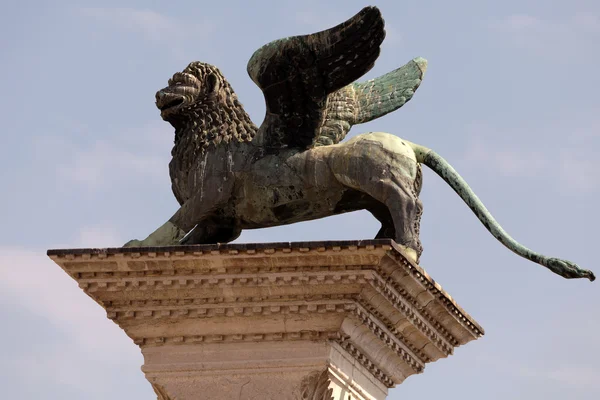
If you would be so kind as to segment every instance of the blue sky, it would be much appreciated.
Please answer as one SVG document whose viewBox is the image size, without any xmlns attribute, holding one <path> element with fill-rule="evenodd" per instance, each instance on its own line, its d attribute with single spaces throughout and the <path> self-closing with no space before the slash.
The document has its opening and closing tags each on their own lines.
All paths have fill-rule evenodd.
<svg viewBox="0 0 600 400">
<path fill-rule="evenodd" d="M 139 367 L 143 361 L 139 350 L 71 280 L 44 255 L 47 248 L 119 246 L 131 238 L 143 238 L 176 211 L 177 203 L 171 193 L 167 167 L 174 134 L 153 105 L 155 91 L 193 59 L 218 65 L 257 124 L 262 120 L 265 105 L 260 91 L 247 76 L 245 66 L 254 49 L 276 38 L 329 28 L 369 5 L 360 1 L 221 1 L 215 2 L 185 1 L 102 1 L 6 2 L 0 15 L 0 114 L 2 121 L 0 156 L 2 179 L 0 246 L 0 340 L 4 345 L 0 366 L 0 385 L 6 398 L 55 399 L 155 398 Z M 597 261 L 600 181 L 600 73 L 600 3 L 596 0 L 515 1 L 424 1 L 374 1 L 383 12 L 388 32 L 379 61 L 365 79 L 381 75 L 420 55 L 429 61 L 428 75 L 412 101 L 395 113 L 351 130 L 352 135 L 373 130 L 389 132 L 434 149 L 454 165 L 511 235 L 536 251 L 571 260 L 600 274 Z M 460 349 L 450 358 L 428 365 L 423 375 L 414 376 L 390 393 L 389 399 L 448 396 L 466 399 L 596 399 L 600 397 L 600 283 L 564 280 L 508 251 L 492 238 L 450 188 L 428 169 L 424 175 L 422 237 L 425 250 L 420 264 L 486 329 L 486 336 Z M 241 242 L 373 238 L 379 226 L 369 214 L 360 212 L 307 223 L 242 233 Z"/>
</svg>

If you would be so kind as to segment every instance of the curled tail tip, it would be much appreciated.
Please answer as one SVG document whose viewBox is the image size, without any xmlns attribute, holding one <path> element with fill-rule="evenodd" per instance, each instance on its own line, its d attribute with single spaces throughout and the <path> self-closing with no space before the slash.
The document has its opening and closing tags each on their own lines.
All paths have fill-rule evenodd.
<svg viewBox="0 0 600 400">
<path fill-rule="evenodd" d="M 587 272 L 587 278 L 591 281 L 589 282 L 593 282 L 596 278 L 593 272 L 588 270 Z"/>
<path fill-rule="evenodd" d="M 580 269 L 580 273 L 577 277 L 576 275 L 575 278 L 587 278 L 591 282 L 595 281 L 596 278 L 594 273 L 590 270 L 582 269 Z"/>
<path fill-rule="evenodd" d="M 587 278 L 591 282 L 595 281 L 596 278 L 594 273 L 590 270 L 582 270 L 580 275 L 579 276 L 575 276 L 575 278 Z"/>
<path fill-rule="evenodd" d="M 570 261 L 561 259 L 554 258 L 550 258 L 545 262 L 540 264 L 545 266 L 555 273 L 565 278 L 569 279 L 586 278 L 593 282 L 596 278 L 594 274 L 591 270 L 582 269 L 576 264 Z"/>
</svg>

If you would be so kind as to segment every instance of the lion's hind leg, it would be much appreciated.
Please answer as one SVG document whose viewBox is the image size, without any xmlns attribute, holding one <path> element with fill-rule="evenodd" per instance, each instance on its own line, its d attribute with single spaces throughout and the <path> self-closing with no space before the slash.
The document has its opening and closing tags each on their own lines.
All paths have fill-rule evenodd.
<svg viewBox="0 0 600 400">
<path fill-rule="evenodd" d="M 363 190 L 371 192 L 369 194 L 385 205 L 389 211 L 393 222 L 393 228 L 385 219 L 382 223 L 382 228 L 379 232 L 377 237 L 390 237 L 390 232 L 392 228 L 394 232 L 393 239 L 400 245 L 405 248 L 407 255 L 417 263 L 422 253 L 422 246 L 419 237 L 419 226 L 422 209 L 421 202 L 415 194 L 409 183 L 403 181 L 399 181 L 392 176 L 387 178 L 379 179 L 375 178 L 366 184 Z"/>
<path fill-rule="evenodd" d="M 414 158 L 406 151 L 399 150 L 398 146 L 403 146 L 401 139 L 384 134 L 366 134 L 363 138 L 359 137 L 352 142 L 345 146 L 340 146 L 330 159 L 330 167 L 336 178 L 345 185 L 365 193 L 386 207 L 390 214 L 379 211 L 379 216 L 371 211 L 377 219 L 382 222 L 382 230 L 378 233 L 378 237 L 389 237 L 392 228 L 389 219 L 393 222 L 394 240 L 406 249 L 406 255 L 417 262 L 422 252 L 422 248 L 419 238 L 419 223 L 422 210 L 422 205 L 418 197 L 418 189 L 420 185 L 420 167 Z M 386 213 L 385 218 L 380 216 Z"/>
</svg>

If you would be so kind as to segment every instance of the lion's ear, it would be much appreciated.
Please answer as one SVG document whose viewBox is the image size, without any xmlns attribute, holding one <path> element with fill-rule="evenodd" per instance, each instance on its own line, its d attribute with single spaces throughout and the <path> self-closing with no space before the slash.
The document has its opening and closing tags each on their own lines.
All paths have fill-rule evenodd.
<svg viewBox="0 0 600 400">
<path fill-rule="evenodd" d="M 212 73 L 207 76 L 206 81 L 206 92 L 210 94 L 212 94 L 216 93 L 219 89 L 219 82 L 217 77 L 216 74 Z"/>
</svg>

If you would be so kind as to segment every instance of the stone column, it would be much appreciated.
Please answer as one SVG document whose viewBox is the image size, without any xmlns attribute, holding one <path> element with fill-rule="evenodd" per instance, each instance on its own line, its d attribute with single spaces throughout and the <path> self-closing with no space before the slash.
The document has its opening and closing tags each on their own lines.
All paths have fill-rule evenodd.
<svg viewBox="0 0 600 400">
<path fill-rule="evenodd" d="M 454 348 L 481 336 L 484 330 L 419 266 L 408 261 L 394 242 L 389 240 L 362 241 L 210 245 L 145 248 L 50 250 L 47 254 L 80 284 L 83 290 L 107 310 L 107 315 L 141 348 L 144 358 L 143 371 L 161 400 L 231 399 L 324 400 L 384 400 L 389 389 L 401 383 L 410 375 L 423 372 L 425 364 L 452 354 Z"/>
</svg>

